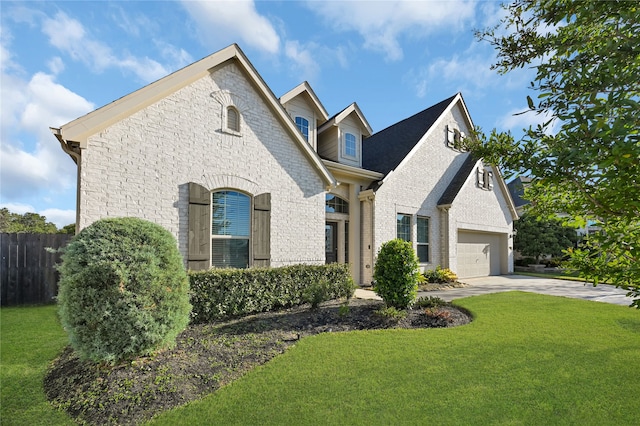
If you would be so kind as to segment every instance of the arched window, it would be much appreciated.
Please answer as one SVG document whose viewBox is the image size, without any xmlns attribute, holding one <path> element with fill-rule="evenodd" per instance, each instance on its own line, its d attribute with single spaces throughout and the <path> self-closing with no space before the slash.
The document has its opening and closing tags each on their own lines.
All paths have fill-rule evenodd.
<svg viewBox="0 0 640 426">
<path fill-rule="evenodd" d="M 344 146 L 345 151 L 344 151 L 346 156 L 352 157 L 356 157 L 357 155 L 357 150 L 356 137 L 354 134 L 350 133 L 346 133 L 344 138 L 345 148 Z"/>
<path fill-rule="evenodd" d="M 236 191 L 225 190 L 212 193 L 212 221 L 211 234 L 212 242 L 211 246 L 212 250 L 211 265 L 217 267 L 247 268 L 249 264 L 249 243 L 251 224 L 251 197 Z"/>
<path fill-rule="evenodd" d="M 326 199 L 325 212 L 330 213 L 342 213 L 349 214 L 349 202 L 335 195 L 331 194 L 327 194 Z"/>
<path fill-rule="evenodd" d="M 307 119 L 297 116 L 299 117 L 295 117 L 295 121 L 296 125 L 306 140 L 308 141 L 309 133 L 309 122 Z"/>
<path fill-rule="evenodd" d="M 233 131 L 238 132 L 240 131 L 240 117 L 238 112 L 234 107 L 230 106 L 228 107 L 227 108 L 227 127 L 228 129 Z"/>
</svg>

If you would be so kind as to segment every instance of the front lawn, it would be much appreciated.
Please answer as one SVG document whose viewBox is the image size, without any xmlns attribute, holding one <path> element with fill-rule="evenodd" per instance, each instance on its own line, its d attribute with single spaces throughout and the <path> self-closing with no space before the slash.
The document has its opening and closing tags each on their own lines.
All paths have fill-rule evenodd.
<svg viewBox="0 0 640 426">
<path fill-rule="evenodd" d="M 60 325 L 56 313 L 56 306 L 8 308 L 0 308 L 0 420 L 3 425 L 58 425 L 73 424 L 67 415 L 52 408 L 46 400 L 43 389 L 43 378 L 49 362 L 57 356 L 68 341 L 67 337 Z"/>
<path fill-rule="evenodd" d="M 285 353 L 204 399 L 159 415 L 152 424 L 530 424 L 637 424 L 637 414 L 632 401 L 638 387 L 636 367 L 640 361 L 640 311 L 621 306 L 518 292 L 508 292 L 462 299 L 457 303 L 475 313 L 471 324 L 455 328 L 411 330 L 382 330 L 324 334 L 300 340 Z M 73 424 L 70 418 L 50 407 L 43 394 L 42 381 L 48 364 L 65 345 L 66 338 L 55 316 L 55 306 L 31 308 L 2 308 L 1 312 L 1 418 L 3 424 Z"/>
<path fill-rule="evenodd" d="M 302 340 L 286 353 L 205 399 L 159 416 L 153 424 L 481 424 L 561 424 L 626 425 L 637 424 L 637 410 L 629 396 L 637 394 L 638 384 L 635 366 L 640 362 L 640 311 L 615 305 L 518 292 L 509 292 L 462 299 L 457 303 L 475 313 L 476 319 L 469 325 L 451 329 L 391 330 L 325 334 Z"/>
</svg>

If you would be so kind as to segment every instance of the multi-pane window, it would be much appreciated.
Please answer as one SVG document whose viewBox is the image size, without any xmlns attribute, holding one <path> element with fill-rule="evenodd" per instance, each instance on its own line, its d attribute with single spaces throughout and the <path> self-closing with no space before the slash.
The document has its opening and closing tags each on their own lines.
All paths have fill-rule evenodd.
<svg viewBox="0 0 640 426">
<path fill-rule="evenodd" d="M 306 140 L 308 141 L 309 133 L 309 122 L 307 119 L 297 116 L 299 117 L 295 117 L 295 123 L 298 128 Z"/>
<path fill-rule="evenodd" d="M 427 217 L 423 217 L 417 216 L 417 255 L 420 263 L 429 263 L 429 220 Z"/>
<path fill-rule="evenodd" d="M 231 106 L 227 108 L 227 127 L 228 129 L 233 131 L 238 132 L 240 131 L 240 119 L 238 111 L 233 107 L 231 107 Z"/>
<path fill-rule="evenodd" d="M 411 241 L 411 216 L 404 214 L 397 214 L 397 238 L 407 241 Z"/>
<path fill-rule="evenodd" d="M 251 214 L 251 200 L 249 196 L 235 191 L 219 191 L 212 194 L 212 266 L 222 268 L 226 267 L 245 268 L 249 266 L 249 245 Z"/>
<path fill-rule="evenodd" d="M 344 138 L 345 148 L 345 155 L 348 156 L 352 157 L 356 157 L 357 153 L 356 135 L 350 133 L 346 133 Z"/>
<path fill-rule="evenodd" d="M 341 198 L 332 194 L 327 194 L 326 197 L 325 212 L 330 213 L 342 213 L 349 214 L 349 209 L 348 202 Z"/>
</svg>

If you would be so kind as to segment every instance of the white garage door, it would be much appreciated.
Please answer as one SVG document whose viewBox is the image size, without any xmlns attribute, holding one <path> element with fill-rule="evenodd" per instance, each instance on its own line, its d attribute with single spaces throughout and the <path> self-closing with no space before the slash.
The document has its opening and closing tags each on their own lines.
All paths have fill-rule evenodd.
<svg viewBox="0 0 640 426">
<path fill-rule="evenodd" d="M 457 259 L 457 271 L 455 271 L 460 278 L 466 278 L 477 277 L 501 274 L 501 238 L 499 234 L 486 233 L 463 231 L 458 231 Z"/>
</svg>

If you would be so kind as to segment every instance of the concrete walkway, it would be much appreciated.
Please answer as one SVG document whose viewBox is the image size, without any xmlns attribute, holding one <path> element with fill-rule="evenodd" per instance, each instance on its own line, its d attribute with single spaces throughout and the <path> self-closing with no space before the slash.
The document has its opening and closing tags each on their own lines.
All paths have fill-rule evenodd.
<svg viewBox="0 0 640 426">
<path fill-rule="evenodd" d="M 613 286 L 599 285 L 595 287 L 591 284 L 581 282 L 542 278 L 519 275 L 502 275 L 459 280 L 467 285 L 466 287 L 418 293 L 418 297 L 425 296 L 436 296 L 448 301 L 470 296 L 507 291 L 523 291 L 603 302 L 627 306 L 632 303 L 632 299 L 625 296 L 628 291 Z M 368 299 L 380 299 L 374 292 L 362 289 L 357 289 L 354 297 Z"/>
</svg>

